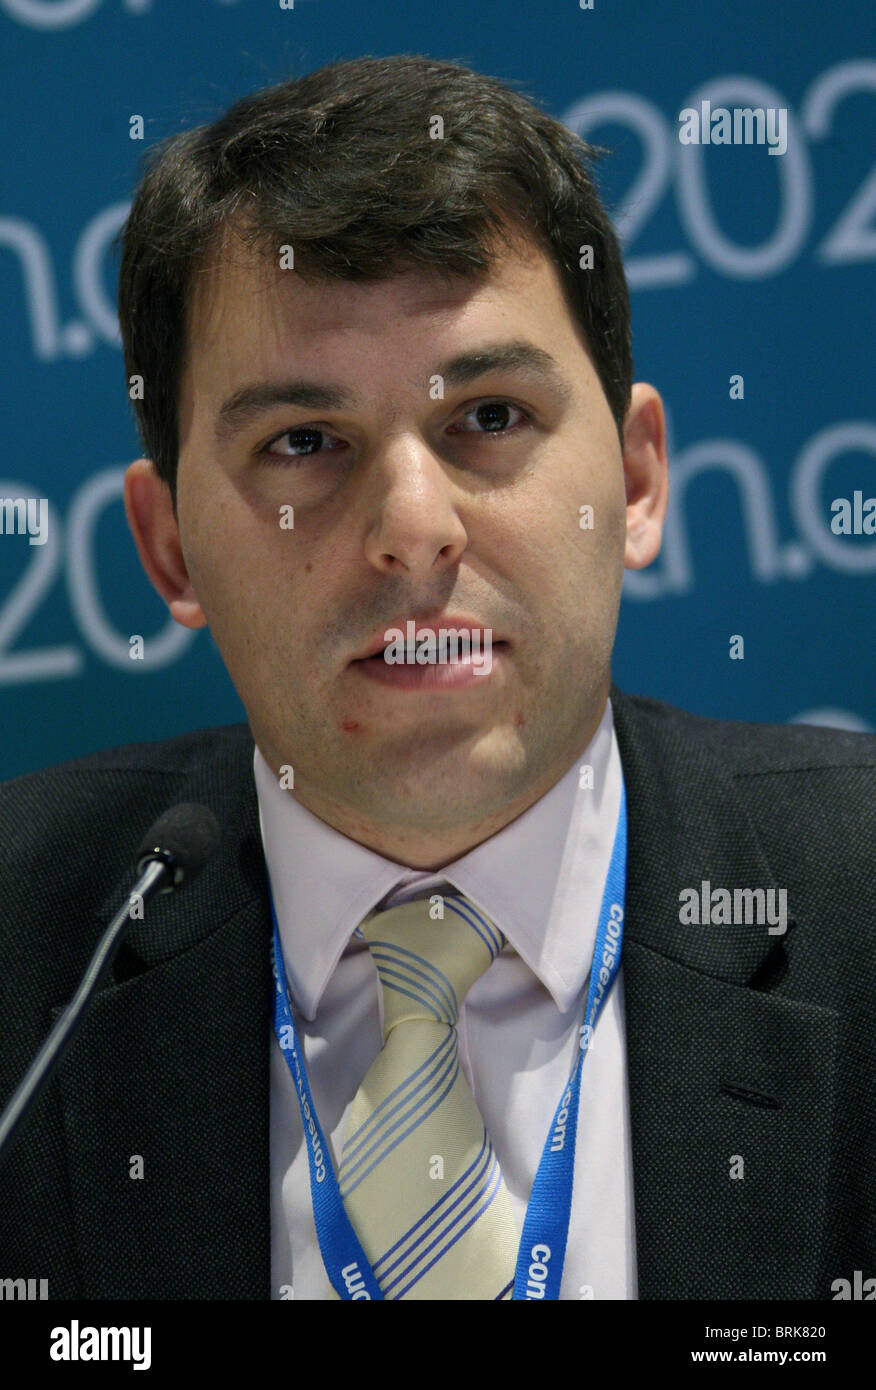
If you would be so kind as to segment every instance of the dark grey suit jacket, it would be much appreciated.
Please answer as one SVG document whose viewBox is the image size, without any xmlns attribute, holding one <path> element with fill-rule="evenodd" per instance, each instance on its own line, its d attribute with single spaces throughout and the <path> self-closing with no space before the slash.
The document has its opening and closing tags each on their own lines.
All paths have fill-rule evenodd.
<svg viewBox="0 0 876 1390">
<path fill-rule="evenodd" d="M 627 791 L 629 835 L 624 968 L 639 1294 L 640 1298 L 830 1298 L 833 1279 L 876 1276 L 873 981 L 876 934 L 876 737 L 821 729 L 709 721 L 612 687 L 611 696 Z M 153 819 L 175 801 L 199 801 L 213 808 L 224 830 L 220 852 L 191 886 L 150 903 L 145 922 L 133 921 L 113 969 L 56 1075 L 0 1160 L 0 1277 L 49 1279 L 49 1298 L 270 1298 L 269 1173 L 270 917 L 248 725 L 241 724 L 108 751 L 0 784 L 0 1104 L 5 1102 L 72 992 L 106 923 L 130 892 L 136 848 Z M 705 880 L 715 887 L 786 888 L 792 925 L 783 937 L 756 925 L 681 925 L 678 893 Z M 143 1157 L 145 1178 L 129 1177 L 133 1155 Z"/>
</svg>

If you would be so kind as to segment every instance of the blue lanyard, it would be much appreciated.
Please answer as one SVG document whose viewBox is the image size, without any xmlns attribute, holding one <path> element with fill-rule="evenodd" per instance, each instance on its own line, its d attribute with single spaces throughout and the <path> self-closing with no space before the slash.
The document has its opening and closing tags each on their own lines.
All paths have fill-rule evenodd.
<svg viewBox="0 0 876 1390">
<path fill-rule="evenodd" d="M 557 1108 L 532 1187 L 517 1259 L 513 1300 L 559 1300 L 571 1210 L 578 1111 L 582 1065 L 598 1019 L 616 977 L 620 963 L 624 919 L 627 829 L 625 789 L 622 779 L 618 821 L 602 903 L 591 969 L 585 1018 L 571 1075 Z M 275 984 L 274 1028 L 295 1084 L 308 1151 L 313 1213 L 322 1258 L 330 1282 L 342 1300 L 383 1300 L 383 1295 L 344 1207 L 326 1140 L 316 1114 L 293 1019 L 293 1006 L 286 974 L 275 908 L 269 884 L 273 925 L 272 967 Z"/>
</svg>

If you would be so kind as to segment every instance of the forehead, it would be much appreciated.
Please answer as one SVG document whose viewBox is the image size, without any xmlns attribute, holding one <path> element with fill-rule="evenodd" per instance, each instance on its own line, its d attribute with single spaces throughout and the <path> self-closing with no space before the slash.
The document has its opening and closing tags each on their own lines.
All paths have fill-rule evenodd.
<svg viewBox="0 0 876 1390">
<path fill-rule="evenodd" d="M 369 371 L 401 372 L 417 353 L 423 361 L 439 358 L 442 337 L 450 349 L 518 328 L 556 355 L 565 337 L 569 349 L 587 349 L 570 314 L 555 264 L 533 240 L 516 238 L 511 247 L 500 246 L 489 270 L 475 277 L 451 276 L 434 270 L 402 268 L 378 283 L 331 279 L 307 280 L 246 248 L 236 239 L 221 249 L 193 280 L 187 328 L 187 356 L 181 385 L 180 424 L 183 438 L 196 410 L 213 411 L 220 400 L 246 380 L 292 370 L 313 372 L 320 367 L 352 371 L 368 360 Z"/>
</svg>

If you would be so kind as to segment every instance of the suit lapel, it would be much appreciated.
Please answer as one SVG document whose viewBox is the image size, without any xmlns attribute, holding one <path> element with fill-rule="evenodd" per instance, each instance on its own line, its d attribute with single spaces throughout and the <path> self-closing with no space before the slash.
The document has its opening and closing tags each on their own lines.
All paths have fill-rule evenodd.
<svg viewBox="0 0 876 1390">
<path fill-rule="evenodd" d="M 144 921 L 133 920 L 115 968 L 122 981 L 100 990 L 57 1074 L 70 1172 L 71 1196 L 82 1296 L 89 1298 L 270 1298 L 269 1142 L 270 916 L 251 765 L 252 740 L 240 738 L 240 756 L 227 783 L 227 802 L 193 778 L 187 799 L 208 801 L 226 829 L 219 854 L 197 879 L 177 894 L 159 896 L 146 906 Z M 100 918 L 106 923 L 130 891 L 132 877 L 126 874 L 107 899 Z"/>
<path fill-rule="evenodd" d="M 629 827 L 626 918 L 623 957 L 639 1298 L 810 1298 L 825 1295 L 817 1287 L 831 1138 L 830 1119 L 838 1023 L 835 1011 L 796 1001 L 777 992 L 793 975 L 793 928 L 785 936 L 769 935 L 766 926 L 681 925 L 678 893 L 709 879 L 713 887 L 778 887 L 749 818 L 724 767 L 691 728 L 686 734 L 664 707 L 633 701 L 612 686 L 611 699 L 627 791 Z"/>
</svg>

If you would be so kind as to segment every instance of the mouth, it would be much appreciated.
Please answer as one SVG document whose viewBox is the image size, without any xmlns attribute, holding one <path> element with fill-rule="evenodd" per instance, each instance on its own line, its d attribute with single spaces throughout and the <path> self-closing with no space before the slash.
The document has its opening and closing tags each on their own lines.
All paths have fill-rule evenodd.
<svg viewBox="0 0 876 1390">
<path fill-rule="evenodd" d="M 354 659 L 350 662 L 350 666 L 385 666 L 389 664 L 386 660 L 386 650 L 393 644 L 387 643 L 371 654 Z M 466 653 L 451 654 L 449 650 L 443 651 L 439 642 L 437 661 L 441 663 L 452 665 L 468 664 L 472 658 Z M 504 640 L 493 640 L 492 645 L 493 652 L 509 649 L 510 643 Z"/>
<path fill-rule="evenodd" d="M 492 629 L 477 622 L 453 615 L 445 615 L 435 620 L 400 620 L 394 623 L 387 623 L 372 639 L 366 648 L 350 661 L 350 665 L 368 662 L 383 662 L 387 648 L 397 646 L 397 642 L 386 638 L 385 633 L 390 630 L 405 634 L 402 640 L 410 649 L 416 641 L 428 636 L 434 639 L 436 650 L 440 653 L 439 660 L 449 660 L 448 639 L 442 635 L 451 630 L 469 634 L 470 645 L 479 644 L 481 649 L 490 642 L 493 648 L 501 647 L 506 648 L 510 645 L 507 640 L 493 635 Z"/>
<path fill-rule="evenodd" d="M 507 677 L 506 664 L 509 643 L 502 638 L 480 655 L 470 650 L 438 651 L 422 664 L 408 652 L 400 662 L 393 653 L 385 653 L 383 646 L 378 652 L 354 659 L 348 669 L 367 684 L 381 686 L 385 692 L 398 692 L 405 702 L 416 692 L 434 697 L 481 690 L 496 690 L 495 681 L 501 682 Z"/>
</svg>

